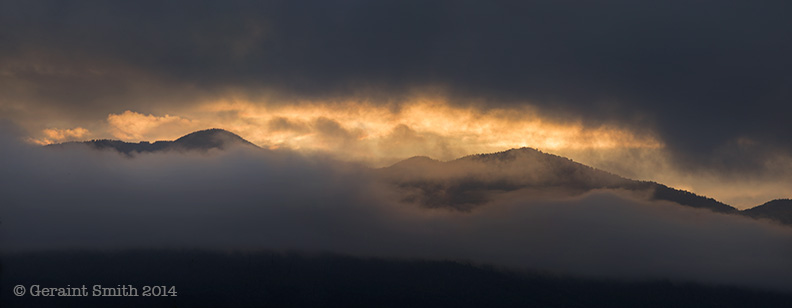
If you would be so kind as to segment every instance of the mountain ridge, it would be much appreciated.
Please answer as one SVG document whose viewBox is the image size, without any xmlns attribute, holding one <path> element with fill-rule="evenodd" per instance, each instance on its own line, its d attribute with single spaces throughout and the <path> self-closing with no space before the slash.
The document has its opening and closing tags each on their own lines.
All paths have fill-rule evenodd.
<svg viewBox="0 0 792 308">
<path fill-rule="evenodd" d="M 775 199 L 758 206 L 741 211 L 745 215 L 754 218 L 761 218 L 774 220 L 788 225 L 792 225 L 792 199 Z"/>
<path fill-rule="evenodd" d="M 207 151 L 213 149 L 217 149 L 222 150 L 238 146 L 260 148 L 254 144 L 235 134 L 226 130 L 217 128 L 210 129 L 200 130 L 185 135 L 172 141 L 164 141 L 162 140 L 153 142 L 145 141 L 141 141 L 137 143 L 108 139 L 96 139 L 88 141 L 81 141 L 47 145 L 46 147 L 57 148 L 66 148 L 78 146 L 86 146 L 100 150 L 108 149 L 117 151 L 128 156 L 141 153 L 171 151 Z"/>
<path fill-rule="evenodd" d="M 711 198 L 671 187 L 652 181 L 633 180 L 577 162 L 565 157 L 543 152 L 534 148 L 522 147 L 491 153 L 472 154 L 448 161 L 439 161 L 426 156 L 416 156 L 397 162 L 390 166 L 373 170 L 379 177 L 405 191 L 406 197 L 401 201 L 417 203 L 427 207 L 445 207 L 463 211 L 469 211 L 490 201 L 494 194 L 527 191 L 543 196 L 575 195 L 598 189 L 618 189 L 649 193 L 649 200 L 669 201 L 684 206 L 707 209 L 716 212 L 741 215 L 757 219 L 770 219 L 785 225 L 792 225 L 792 199 L 777 199 L 749 209 L 740 210 Z M 50 148 L 68 148 L 84 146 L 99 150 L 114 150 L 129 157 L 140 153 L 174 151 L 180 152 L 193 151 L 205 152 L 214 149 L 223 150 L 238 146 L 261 149 L 256 145 L 229 131 L 217 128 L 211 128 L 190 133 L 171 141 L 163 141 L 130 143 L 118 140 L 102 139 L 46 145 Z"/>
<path fill-rule="evenodd" d="M 461 210 L 469 210 L 487 202 L 486 195 L 530 189 L 546 191 L 557 191 L 565 195 L 576 195 L 597 189 L 623 189 L 631 191 L 646 191 L 652 194 L 650 200 L 664 200 L 695 208 L 703 208 L 720 213 L 738 213 L 737 209 L 713 199 L 651 181 L 638 181 L 622 177 L 612 173 L 579 163 L 565 157 L 547 153 L 531 148 L 524 147 L 492 153 L 470 155 L 446 162 L 434 161 L 427 158 L 411 158 L 381 169 L 384 177 L 412 194 L 406 201 L 417 202 L 429 207 L 451 207 Z M 456 206 L 460 200 L 473 200 L 461 207 Z M 434 176 L 426 175 L 429 171 L 442 176 Z"/>
</svg>

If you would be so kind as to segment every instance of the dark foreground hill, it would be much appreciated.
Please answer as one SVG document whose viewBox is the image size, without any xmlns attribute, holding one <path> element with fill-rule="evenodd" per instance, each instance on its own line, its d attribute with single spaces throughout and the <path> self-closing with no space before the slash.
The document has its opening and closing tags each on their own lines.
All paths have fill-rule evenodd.
<svg viewBox="0 0 792 308">
<path fill-rule="evenodd" d="M 657 281 L 630 282 L 573 278 L 540 273 L 507 271 L 488 267 L 448 261 L 396 260 L 358 258 L 334 255 L 306 255 L 263 252 L 249 253 L 219 253 L 200 251 L 127 251 L 123 252 L 55 252 L 0 256 L 2 267 L 0 299 L 4 307 L 497 307 L 787 307 L 792 300 L 792 294 L 737 288 Z M 123 285 L 138 288 L 138 297 L 52 297 L 12 296 L 11 291 L 15 285 L 51 287 L 79 287 L 85 284 L 90 294 L 95 285 L 114 288 Z M 174 291 L 177 296 L 142 297 L 143 286 L 163 286 Z"/>
<path fill-rule="evenodd" d="M 225 130 L 214 128 L 195 132 L 188 134 L 173 141 L 157 141 L 152 143 L 147 141 L 143 141 L 138 143 L 133 143 L 116 140 L 103 139 L 80 142 L 70 142 L 50 145 L 47 147 L 60 148 L 89 147 L 95 149 L 104 150 L 108 149 L 117 151 L 124 154 L 131 155 L 138 153 L 174 151 L 207 151 L 213 149 L 218 149 L 222 150 L 234 147 L 248 147 L 257 148 L 257 146 L 250 142 L 235 134 Z"/>
</svg>

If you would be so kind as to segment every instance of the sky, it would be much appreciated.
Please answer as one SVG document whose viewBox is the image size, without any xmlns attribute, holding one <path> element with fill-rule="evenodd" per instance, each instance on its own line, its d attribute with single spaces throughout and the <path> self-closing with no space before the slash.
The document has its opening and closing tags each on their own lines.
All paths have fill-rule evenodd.
<svg viewBox="0 0 792 308">
<path fill-rule="evenodd" d="M 352 1 L 0 1 L 0 117 L 14 126 L 29 144 L 43 144 L 100 138 L 130 141 L 172 139 L 199 129 L 222 127 L 266 148 L 328 153 L 339 159 L 381 167 L 418 154 L 446 160 L 466 155 L 526 146 L 536 148 L 632 178 L 652 180 L 709 196 L 743 209 L 777 198 L 789 198 L 792 181 L 792 122 L 787 119 L 792 110 L 792 21 L 787 15 L 792 7 L 787 1 L 742 2 L 720 1 Z"/>
</svg>

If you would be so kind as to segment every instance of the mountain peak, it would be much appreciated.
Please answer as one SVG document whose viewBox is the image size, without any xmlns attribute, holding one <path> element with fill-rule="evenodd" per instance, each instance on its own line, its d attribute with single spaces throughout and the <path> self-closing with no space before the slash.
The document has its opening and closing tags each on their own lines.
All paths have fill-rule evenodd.
<svg viewBox="0 0 792 308">
<path fill-rule="evenodd" d="M 192 149 L 207 150 L 213 148 L 225 149 L 226 148 L 233 145 L 256 146 L 238 135 L 223 129 L 215 128 L 210 129 L 204 130 L 194 132 L 181 137 L 173 141 L 173 145 L 179 148 L 194 150 Z"/>
<path fill-rule="evenodd" d="M 194 137 L 200 137 L 223 135 L 236 137 L 241 139 L 241 137 L 231 132 L 224 129 L 218 128 L 211 128 L 209 129 L 201 130 L 190 133 L 179 138 L 177 140 L 193 136 Z"/>
<path fill-rule="evenodd" d="M 409 158 L 396 163 L 390 167 L 399 168 L 411 166 L 422 166 L 440 163 L 440 161 L 431 158 L 427 156 L 416 156 Z"/>
<path fill-rule="evenodd" d="M 144 152 L 179 151 L 205 151 L 216 148 L 222 150 L 238 146 L 258 148 L 256 145 L 233 133 L 223 129 L 215 128 L 198 131 L 183 136 L 173 141 L 158 141 L 151 143 L 147 141 L 142 141 L 137 143 L 133 143 L 116 140 L 95 140 L 80 142 L 70 142 L 50 145 L 47 147 L 60 148 L 78 146 L 88 146 L 95 149 L 111 149 L 127 155 Z"/>
<path fill-rule="evenodd" d="M 512 161 L 522 157 L 538 158 L 541 157 L 545 158 L 548 157 L 554 157 L 555 155 L 544 153 L 536 149 L 527 147 L 520 148 L 514 148 L 503 151 L 491 153 L 477 154 L 466 156 L 457 160 L 473 160 L 485 162 L 490 161 Z"/>
<path fill-rule="evenodd" d="M 743 214 L 756 218 L 765 218 L 775 220 L 785 224 L 792 225 L 792 199 L 776 199 L 750 209 L 743 210 Z"/>
<path fill-rule="evenodd" d="M 552 196 L 573 196 L 596 190 L 611 189 L 637 192 L 651 200 L 664 200 L 696 208 L 705 208 L 716 212 L 733 213 L 735 209 L 718 201 L 656 183 L 631 180 L 614 174 L 579 163 L 565 157 L 542 152 L 536 149 L 524 147 L 493 153 L 471 155 L 447 162 L 436 161 L 425 157 L 414 157 L 380 170 L 380 174 L 388 181 L 410 192 L 410 196 L 404 200 L 418 203 L 428 207 L 449 207 L 464 211 L 485 204 L 496 194 L 520 191 L 541 198 Z"/>
</svg>

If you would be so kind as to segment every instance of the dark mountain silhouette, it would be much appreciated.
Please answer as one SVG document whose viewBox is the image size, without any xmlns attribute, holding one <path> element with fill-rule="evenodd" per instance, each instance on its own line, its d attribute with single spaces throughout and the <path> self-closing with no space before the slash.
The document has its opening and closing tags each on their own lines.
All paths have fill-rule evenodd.
<svg viewBox="0 0 792 308">
<path fill-rule="evenodd" d="M 193 150 L 197 149 L 206 150 L 213 148 L 224 149 L 228 147 L 242 145 L 246 146 L 257 147 L 252 143 L 237 135 L 226 130 L 214 128 L 215 129 L 211 129 L 194 132 L 177 139 L 173 142 L 174 146 Z"/>
<path fill-rule="evenodd" d="M 111 140 L 105 139 L 80 142 L 70 142 L 50 145 L 47 147 L 60 148 L 65 148 L 85 146 L 101 150 L 108 149 L 115 150 L 123 154 L 132 155 L 138 153 L 168 151 L 207 151 L 211 149 L 219 149 L 221 150 L 240 146 L 257 148 L 257 146 L 237 135 L 228 131 L 221 129 L 213 128 L 194 132 L 181 137 L 173 141 L 157 141 L 152 143 L 145 141 L 137 143 L 133 143 L 116 140 Z"/>
<path fill-rule="evenodd" d="M 783 224 L 792 225 L 792 199 L 776 199 L 756 207 L 742 211 L 744 215 L 756 218 L 762 218 L 774 220 Z"/>
<path fill-rule="evenodd" d="M 618 189 L 647 194 L 650 200 L 665 200 L 692 207 L 708 209 L 716 212 L 737 213 L 736 209 L 715 200 L 653 182 L 630 180 L 608 172 L 590 167 L 556 155 L 549 154 L 530 148 L 519 148 L 496 153 L 472 155 L 448 162 L 442 162 L 423 157 L 414 157 L 380 170 L 380 174 L 387 180 L 405 190 L 407 194 L 404 201 L 415 202 L 428 207 L 448 207 L 460 210 L 468 210 L 486 203 L 499 193 L 520 192 L 539 197 L 568 196 L 581 194 L 596 189 Z"/>
<path fill-rule="evenodd" d="M 792 225 L 792 201 L 788 199 L 772 201 L 757 207 L 741 211 L 716 200 L 654 182 L 632 180 L 576 162 L 564 157 L 546 153 L 530 148 L 520 148 L 495 153 L 470 155 L 452 161 L 444 162 L 421 156 L 412 157 L 385 168 L 376 169 L 375 173 L 385 181 L 403 190 L 404 196 L 402 201 L 415 203 L 432 208 L 449 208 L 465 211 L 484 205 L 500 194 L 518 193 L 537 198 L 568 197 L 599 189 L 609 189 L 629 191 L 645 197 L 649 200 L 660 200 L 673 202 L 685 206 L 706 209 L 717 212 L 739 214 L 755 218 L 765 218 Z M 164 141 L 132 143 L 108 139 L 47 145 L 52 148 L 89 147 L 102 150 L 109 149 L 131 156 L 137 153 L 167 151 L 207 151 L 211 149 L 228 149 L 234 147 L 258 147 L 234 133 L 215 128 L 191 133 L 172 141 Z"/>
<path fill-rule="evenodd" d="M 75 286 L 76 282 L 88 281 L 88 292 L 92 292 L 90 284 L 114 287 L 120 284 L 130 284 L 142 291 L 141 286 L 155 283 L 174 287 L 177 296 L 79 297 L 46 297 L 14 296 L 11 291 L 0 292 L 0 302 L 9 307 L 433 307 L 696 307 L 789 307 L 792 294 L 779 291 L 766 291 L 744 287 L 733 287 L 661 280 L 627 281 L 573 277 L 539 272 L 513 271 L 469 263 L 449 261 L 364 258 L 330 254 L 279 253 L 266 251 L 229 253 L 191 250 L 141 250 L 113 252 L 89 252 L 85 251 L 49 252 L 9 255 L 0 254 L 0 260 L 6 269 L 3 278 L 12 284 L 51 286 Z"/>
</svg>

